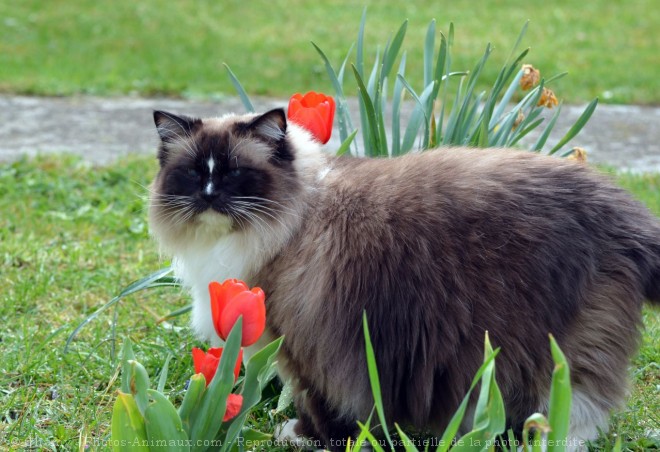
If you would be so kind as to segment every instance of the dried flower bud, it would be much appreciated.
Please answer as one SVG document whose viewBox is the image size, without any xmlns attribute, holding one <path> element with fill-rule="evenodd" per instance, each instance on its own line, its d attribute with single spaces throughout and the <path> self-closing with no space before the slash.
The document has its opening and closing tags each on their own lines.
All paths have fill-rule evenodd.
<svg viewBox="0 0 660 452">
<path fill-rule="evenodd" d="M 558 101 L 553 91 L 549 89 L 544 87 L 542 93 L 541 97 L 537 105 L 546 107 L 550 109 L 557 105 L 558 105 Z"/>
<path fill-rule="evenodd" d="M 540 80 L 540 71 L 536 69 L 530 64 L 524 64 L 522 67 L 523 75 L 520 80 L 520 86 L 522 90 L 528 90 L 538 84 Z"/>
<path fill-rule="evenodd" d="M 525 116 L 521 110 L 519 110 L 516 118 L 513 124 L 512 129 L 515 130 L 522 122 L 525 118 Z"/>
<path fill-rule="evenodd" d="M 572 150 L 571 154 L 567 157 L 567 159 L 572 160 L 574 160 L 580 163 L 586 163 L 587 161 L 587 153 L 585 149 L 580 147 L 574 147 Z"/>
</svg>

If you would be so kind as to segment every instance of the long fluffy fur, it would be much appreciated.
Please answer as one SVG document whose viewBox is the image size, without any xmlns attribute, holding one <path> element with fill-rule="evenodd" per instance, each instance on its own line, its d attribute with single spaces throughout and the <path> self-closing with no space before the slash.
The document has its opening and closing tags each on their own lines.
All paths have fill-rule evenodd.
<svg viewBox="0 0 660 452">
<path fill-rule="evenodd" d="M 660 302 L 660 227 L 656 218 L 602 176 L 577 163 L 513 150 L 440 149 L 393 159 L 336 158 L 325 156 L 304 132 L 289 123 L 278 149 L 287 149 L 293 157 L 290 166 L 263 166 L 273 177 L 290 181 L 284 195 L 275 184 L 269 193 L 282 207 L 247 225 L 234 224 L 232 231 L 216 238 L 194 218 L 174 234 L 156 201 L 151 210 L 152 231 L 177 261 L 177 273 L 194 295 L 193 326 L 201 337 L 212 338 L 206 286 L 210 280 L 237 277 L 262 287 L 267 295 L 267 320 L 271 335 L 286 335 L 280 358 L 283 372 L 295 381 L 299 433 L 329 442 L 355 435 L 356 421 L 367 419 L 373 405 L 367 376 L 361 325 L 362 311 L 366 311 L 378 362 L 384 405 L 388 421 L 441 433 L 460 402 L 482 360 L 484 331 L 488 331 L 494 345 L 503 348 L 497 360 L 497 378 L 505 401 L 508 425 L 519 430 L 529 414 L 547 407 L 552 366 L 547 333 L 553 333 L 569 360 L 574 390 L 574 412 L 570 431 L 575 441 L 594 438 L 606 426 L 609 411 L 622 403 L 625 397 L 628 362 L 638 345 L 641 305 L 645 298 Z M 254 117 L 202 121 L 191 134 L 191 141 L 201 143 L 205 134 L 227 133 Z M 164 159 L 153 189 L 159 194 L 170 169 Z M 263 138 L 248 135 L 247 142 L 262 143 Z"/>
</svg>

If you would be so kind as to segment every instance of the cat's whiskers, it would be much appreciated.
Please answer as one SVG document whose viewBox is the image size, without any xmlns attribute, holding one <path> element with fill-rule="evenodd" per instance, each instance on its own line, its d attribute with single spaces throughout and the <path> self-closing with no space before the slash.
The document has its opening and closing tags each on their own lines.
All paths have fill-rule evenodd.
<svg viewBox="0 0 660 452">
<path fill-rule="evenodd" d="M 261 235 L 264 236 L 270 231 L 271 232 L 273 231 L 273 227 L 261 217 L 248 209 L 240 206 L 235 206 L 232 210 L 238 215 L 242 216 L 249 224 L 258 229 Z"/>
<path fill-rule="evenodd" d="M 267 216 L 280 223 L 284 228 L 286 225 L 277 214 L 281 212 L 280 211 L 261 205 L 239 201 L 233 201 L 231 205 L 237 205 L 249 211 L 261 213 Z"/>
<path fill-rule="evenodd" d="M 250 220 L 251 224 L 259 228 L 263 237 L 270 231 L 274 230 L 271 225 L 258 215 L 257 215 L 250 211 L 246 210 L 244 213 L 246 217 Z"/>
<path fill-rule="evenodd" d="M 191 197 L 187 196 L 164 194 L 154 193 L 150 202 L 150 206 L 158 209 L 158 216 L 162 222 L 166 224 L 166 229 L 169 231 L 176 229 L 189 221 L 196 214 L 197 210 Z"/>
<path fill-rule="evenodd" d="M 235 215 L 230 215 L 231 218 L 243 220 L 239 224 L 244 227 L 246 222 L 263 232 L 267 232 L 267 228 L 272 230 L 272 226 L 261 216 L 270 218 L 286 228 L 285 224 L 280 217 L 287 215 L 299 216 L 293 210 L 278 202 L 258 197 L 241 197 L 245 198 L 252 198 L 260 202 L 273 202 L 274 207 L 253 202 L 237 200 L 232 200 L 230 204 L 230 212 L 235 211 Z M 150 203 L 150 207 L 159 208 L 158 216 L 167 223 L 167 229 L 172 230 L 190 221 L 197 212 L 192 197 L 186 196 L 154 193 Z"/>
<path fill-rule="evenodd" d="M 260 203 L 268 203 L 273 204 L 279 208 L 281 212 L 285 212 L 298 218 L 300 218 L 300 216 L 295 209 L 292 208 L 285 205 L 284 204 L 274 200 L 261 197 L 253 196 L 237 196 L 232 199 L 243 201 L 256 201 Z"/>
<path fill-rule="evenodd" d="M 245 229 L 245 224 L 244 220 L 241 216 L 234 212 L 229 212 L 228 215 L 231 219 L 233 221 L 237 223 L 241 228 L 241 229 Z"/>
<path fill-rule="evenodd" d="M 152 205 L 155 207 L 169 208 L 169 209 L 186 207 L 193 204 L 192 202 L 184 200 L 164 200 L 160 202 L 152 202 Z"/>
<path fill-rule="evenodd" d="M 247 229 L 246 224 L 253 227 L 258 230 L 260 234 L 264 232 L 264 228 L 261 224 L 255 223 L 248 213 L 241 211 L 237 210 L 232 213 L 231 217 L 233 218 L 240 219 L 240 224 L 242 229 Z"/>
<path fill-rule="evenodd" d="M 194 214 L 194 209 L 190 207 L 190 208 L 179 209 L 171 211 L 164 211 L 159 214 L 161 219 L 165 224 L 165 230 L 171 231 L 176 229 L 186 223 Z"/>
</svg>

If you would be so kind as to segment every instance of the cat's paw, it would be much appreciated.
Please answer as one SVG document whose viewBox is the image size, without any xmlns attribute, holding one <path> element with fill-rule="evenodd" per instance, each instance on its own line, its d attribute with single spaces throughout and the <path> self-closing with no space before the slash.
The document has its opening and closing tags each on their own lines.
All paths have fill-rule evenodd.
<svg viewBox="0 0 660 452">
<path fill-rule="evenodd" d="M 296 424 L 299 422 L 298 419 L 290 419 L 283 422 L 276 427 L 274 433 L 274 437 L 277 443 L 281 445 L 285 445 L 300 450 L 319 452 L 327 452 L 327 449 L 323 448 L 322 443 L 318 440 L 314 440 L 298 434 L 296 431 Z M 366 443 L 364 443 L 361 450 L 365 452 L 371 452 L 373 449 Z"/>
<path fill-rule="evenodd" d="M 289 419 L 276 426 L 274 433 L 275 440 L 280 444 L 286 445 L 297 449 L 310 450 L 316 450 L 319 448 L 315 446 L 315 442 L 295 432 L 295 427 L 298 422 L 298 419 Z"/>
</svg>

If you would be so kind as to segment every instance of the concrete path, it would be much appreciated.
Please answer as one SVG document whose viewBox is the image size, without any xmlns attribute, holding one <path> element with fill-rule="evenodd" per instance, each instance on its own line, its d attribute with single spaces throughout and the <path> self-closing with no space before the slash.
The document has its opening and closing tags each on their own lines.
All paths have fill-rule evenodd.
<svg viewBox="0 0 660 452">
<path fill-rule="evenodd" d="M 48 98 L 0 95 L 0 161 L 10 161 L 25 155 L 64 152 L 77 154 L 96 164 L 107 164 L 131 153 L 154 154 L 157 141 L 151 111 L 157 109 L 196 116 L 217 116 L 229 112 L 245 112 L 239 100 L 232 98 L 218 102 L 149 98 L 110 98 L 80 97 Z M 599 105 L 587 126 L 569 145 L 586 148 L 590 162 L 607 164 L 623 169 L 660 172 L 660 108 L 651 107 Z M 585 106 L 565 106 L 548 144 L 556 143 L 580 115 Z M 286 107 L 286 100 L 254 99 L 256 108 L 261 111 L 277 107 Z M 336 132 L 329 146 L 339 146 Z"/>
</svg>

